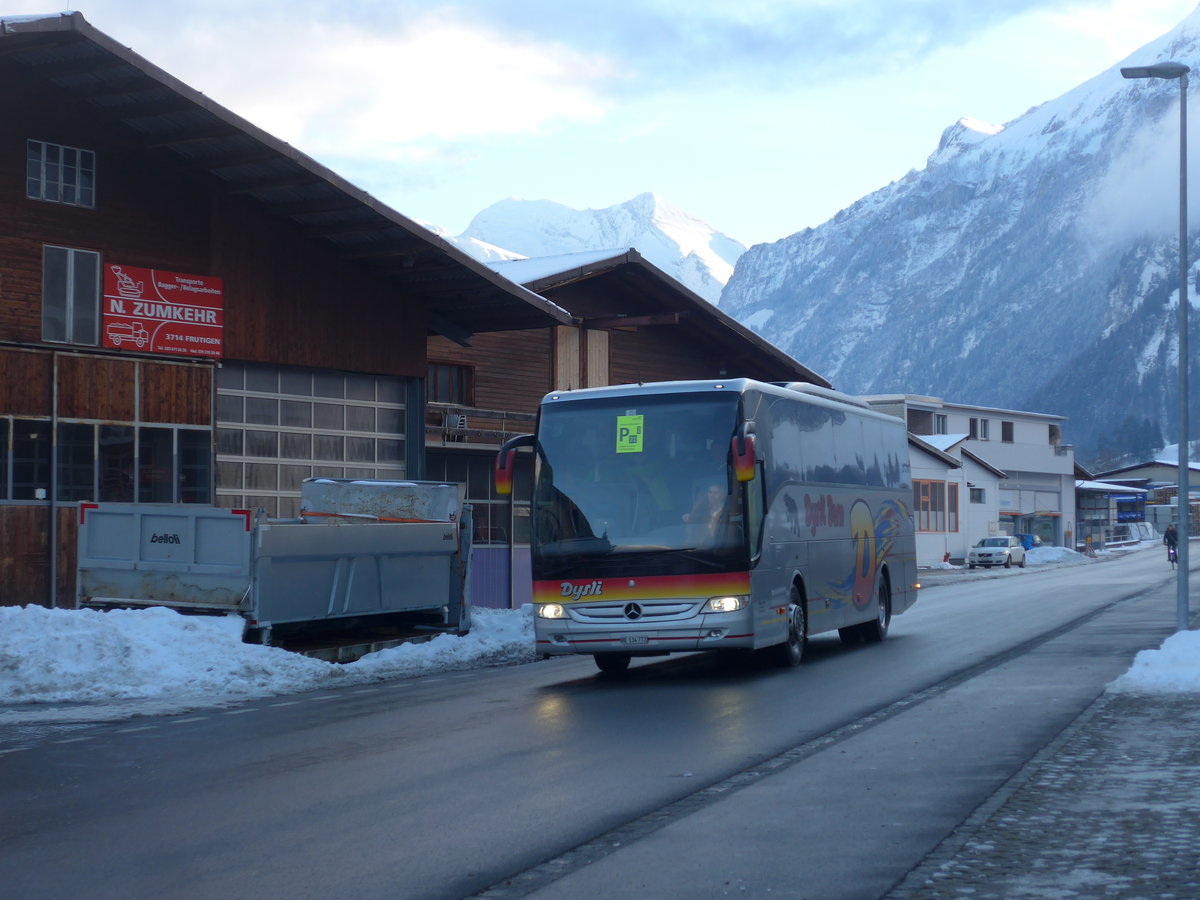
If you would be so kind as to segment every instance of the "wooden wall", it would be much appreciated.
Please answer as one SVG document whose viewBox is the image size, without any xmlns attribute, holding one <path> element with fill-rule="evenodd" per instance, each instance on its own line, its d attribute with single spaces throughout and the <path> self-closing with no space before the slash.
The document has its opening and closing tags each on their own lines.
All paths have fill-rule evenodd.
<svg viewBox="0 0 1200 900">
<path fill-rule="evenodd" d="M 0 348 L 0 413 L 30 416 L 48 415 L 51 401 L 51 381 L 52 359 L 49 353 L 13 348 Z M 1 310 L 6 304 L 0 303 Z"/>
<path fill-rule="evenodd" d="M 150 362 L 142 362 L 139 367 L 140 421 L 147 422 L 198 425 L 214 425 L 212 399 L 214 369 L 207 365 L 184 365 Z"/>
<path fill-rule="evenodd" d="M 6 86 L 5 125 L 0 135 L 0 219 L 0 415 L 51 417 L 57 358 L 58 416 L 111 422 L 212 425 L 213 361 L 42 342 L 42 250 L 47 244 L 99 252 L 103 262 L 222 278 L 224 286 L 224 356 L 231 359 L 412 377 L 426 374 L 426 308 L 339 258 L 328 244 L 312 239 L 291 223 L 267 215 L 250 197 L 225 195 L 213 178 L 186 168 L 166 150 L 146 149 L 124 127 L 107 122 L 56 88 L 27 80 L 24 69 L 0 58 L 0 78 Z M 52 550 L 47 506 L 34 502 L 0 502 L 0 603 L 49 603 L 51 556 L 57 558 L 58 605 L 74 604 L 76 507 L 61 507 L 57 544 Z M 29 138 L 94 151 L 96 162 L 96 207 L 92 209 L 28 199 L 25 194 L 26 143 Z M 504 387 L 483 385 L 484 401 L 503 405 Z"/>
<path fill-rule="evenodd" d="M 315 240 L 289 222 L 267 215 L 250 197 L 227 197 L 210 177 L 187 169 L 166 151 L 141 148 L 116 126 L 91 118 L 88 110 L 54 89 L 25 80 L 21 71 L 0 61 L 0 75 L 8 85 L 4 127 L 0 136 L 0 170 L 13 175 L 0 181 L 0 342 L 41 343 L 41 271 L 45 243 L 100 252 L 104 262 L 220 277 L 225 284 L 224 351 L 226 358 L 404 376 L 424 376 L 427 312 L 421 304 L 398 295 L 394 287 L 363 274 L 360 267 L 339 259 L 331 245 Z M 93 150 L 96 155 L 96 208 L 90 209 L 26 199 L 24 178 L 27 138 Z"/>
<path fill-rule="evenodd" d="M 614 330 L 610 336 L 610 377 L 613 384 L 672 380 L 683 380 L 713 378 L 719 376 L 718 356 L 688 340 L 681 326 L 648 326 L 633 330 Z"/>
<path fill-rule="evenodd" d="M 429 361 L 474 366 L 474 406 L 486 409 L 493 409 L 532 414 L 536 412 L 542 397 L 552 389 L 553 355 L 553 328 L 474 335 L 471 339 L 471 347 L 467 348 L 441 337 L 430 337 L 427 349 Z"/>
<path fill-rule="evenodd" d="M 214 369 L 210 362 L 125 359 L 110 355 L 0 347 L 0 414 L 44 418 L 87 419 L 124 423 L 212 425 L 211 399 Z M 52 601 L 50 587 L 51 539 L 48 504 L 36 501 L 0 502 L 0 605 L 29 604 L 49 605 Z M 57 606 L 70 608 L 74 603 L 78 509 L 76 504 L 58 505 L 59 520 L 53 555 L 57 564 Z M 58 369 L 58 411 L 52 408 L 54 366 Z"/>
<path fill-rule="evenodd" d="M 15 506 L 0 506 L 0 545 L 5 551 L 0 556 L 0 605 L 51 605 L 50 586 L 50 509 L 46 504 Z M 57 563 L 58 583 L 54 605 L 59 608 L 73 608 L 75 604 L 78 508 L 73 506 L 57 508 L 58 530 L 54 557 Z"/>
<path fill-rule="evenodd" d="M 397 296 L 394 288 L 364 275 L 336 257 L 331 247 L 306 237 L 298 230 L 265 216 L 244 197 L 214 202 L 214 251 L 209 271 L 197 274 L 213 274 L 225 278 L 225 356 L 233 359 L 414 377 L 425 375 L 427 316 L 425 308 Z"/>
<path fill-rule="evenodd" d="M 0 506 L 0 568 L 0 605 L 16 605 L 32 603 L 49 605 L 49 510 L 46 504 L 35 506 Z"/>
</svg>

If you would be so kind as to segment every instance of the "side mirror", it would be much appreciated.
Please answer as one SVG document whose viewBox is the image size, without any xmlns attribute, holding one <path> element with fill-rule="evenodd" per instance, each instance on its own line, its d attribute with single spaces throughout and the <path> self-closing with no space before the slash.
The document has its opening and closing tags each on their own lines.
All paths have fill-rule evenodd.
<svg viewBox="0 0 1200 900">
<path fill-rule="evenodd" d="M 513 476 L 515 464 L 516 452 L 514 448 L 506 451 L 502 451 L 497 454 L 494 473 L 495 479 L 495 493 L 499 496 L 508 496 L 512 494 L 513 484 Z"/>
<path fill-rule="evenodd" d="M 495 493 L 499 496 L 508 496 L 512 494 L 517 448 L 524 446 L 532 446 L 535 437 L 530 434 L 513 437 L 503 445 L 498 452 L 494 467 L 494 481 Z"/>
<path fill-rule="evenodd" d="M 731 452 L 735 476 L 738 482 L 748 482 L 754 479 L 756 472 L 756 440 L 749 424 L 743 427 L 742 432 L 733 438 L 731 444 Z"/>
</svg>

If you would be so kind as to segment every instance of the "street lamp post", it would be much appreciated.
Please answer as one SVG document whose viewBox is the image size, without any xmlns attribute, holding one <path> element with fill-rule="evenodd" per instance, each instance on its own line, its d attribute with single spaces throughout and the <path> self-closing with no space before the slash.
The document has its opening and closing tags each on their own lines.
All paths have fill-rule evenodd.
<svg viewBox="0 0 1200 900">
<path fill-rule="evenodd" d="M 1187 237 L 1187 93 L 1189 66 L 1176 62 L 1165 62 L 1150 66 L 1121 68 L 1124 78 L 1145 78 L 1178 79 L 1180 86 L 1180 111 L 1179 290 L 1177 323 L 1178 335 L 1178 373 L 1179 385 L 1178 408 L 1179 430 L 1177 522 L 1178 545 L 1177 554 L 1177 631 L 1187 630 L 1189 622 L 1189 556 L 1188 549 L 1190 512 L 1189 495 L 1189 477 L 1188 342 L 1188 319 L 1189 305 L 1187 275 L 1188 268 Z"/>
</svg>

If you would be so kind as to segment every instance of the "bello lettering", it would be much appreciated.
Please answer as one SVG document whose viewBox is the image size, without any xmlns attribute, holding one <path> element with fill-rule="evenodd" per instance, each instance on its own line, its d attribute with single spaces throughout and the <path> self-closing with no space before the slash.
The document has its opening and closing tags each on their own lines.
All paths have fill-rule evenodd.
<svg viewBox="0 0 1200 900">
<path fill-rule="evenodd" d="M 169 533 L 153 533 L 150 539 L 150 543 L 171 544 L 181 544 L 181 540 L 179 534 Z"/>
</svg>

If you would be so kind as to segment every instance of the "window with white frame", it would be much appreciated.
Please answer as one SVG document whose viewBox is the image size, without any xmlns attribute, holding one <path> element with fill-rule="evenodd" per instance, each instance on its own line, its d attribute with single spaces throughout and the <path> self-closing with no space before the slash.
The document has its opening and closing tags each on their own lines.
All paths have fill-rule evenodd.
<svg viewBox="0 0 1200 900">
<path fill-rule="evenodd" d="M 979 418 L 971 417 L 969 420 L 969 438 L 976 440 L 989 440 L 989 420 L 985 418 Z"/>
<path fill-rule="evenodd" d="M 30 139 L 27 143 L 27 198 L 90 208 L 95 207 L 95 153 L 91 151 Z"/>
<path fill-rule="evenodd" d="M 48 245 L 43 247 L 42 318 L 43 339 L 49 341 L 94 345 L 98 344 L 101 279 L 100 270 L 100 254 L 92 251 Z"/>
<path fill-rule="evenodd" d="M 973 504 L 982 504 L 986 502 L 986 494 L 984 488 L 974 487 L 969 487 L 969 502 Z"/>
<path fill-rule="evenodd" d="M 934 414 L 934 434 L 944 435 L 948 433 L 948 419 L 946 414 Z"/>
</svg>

